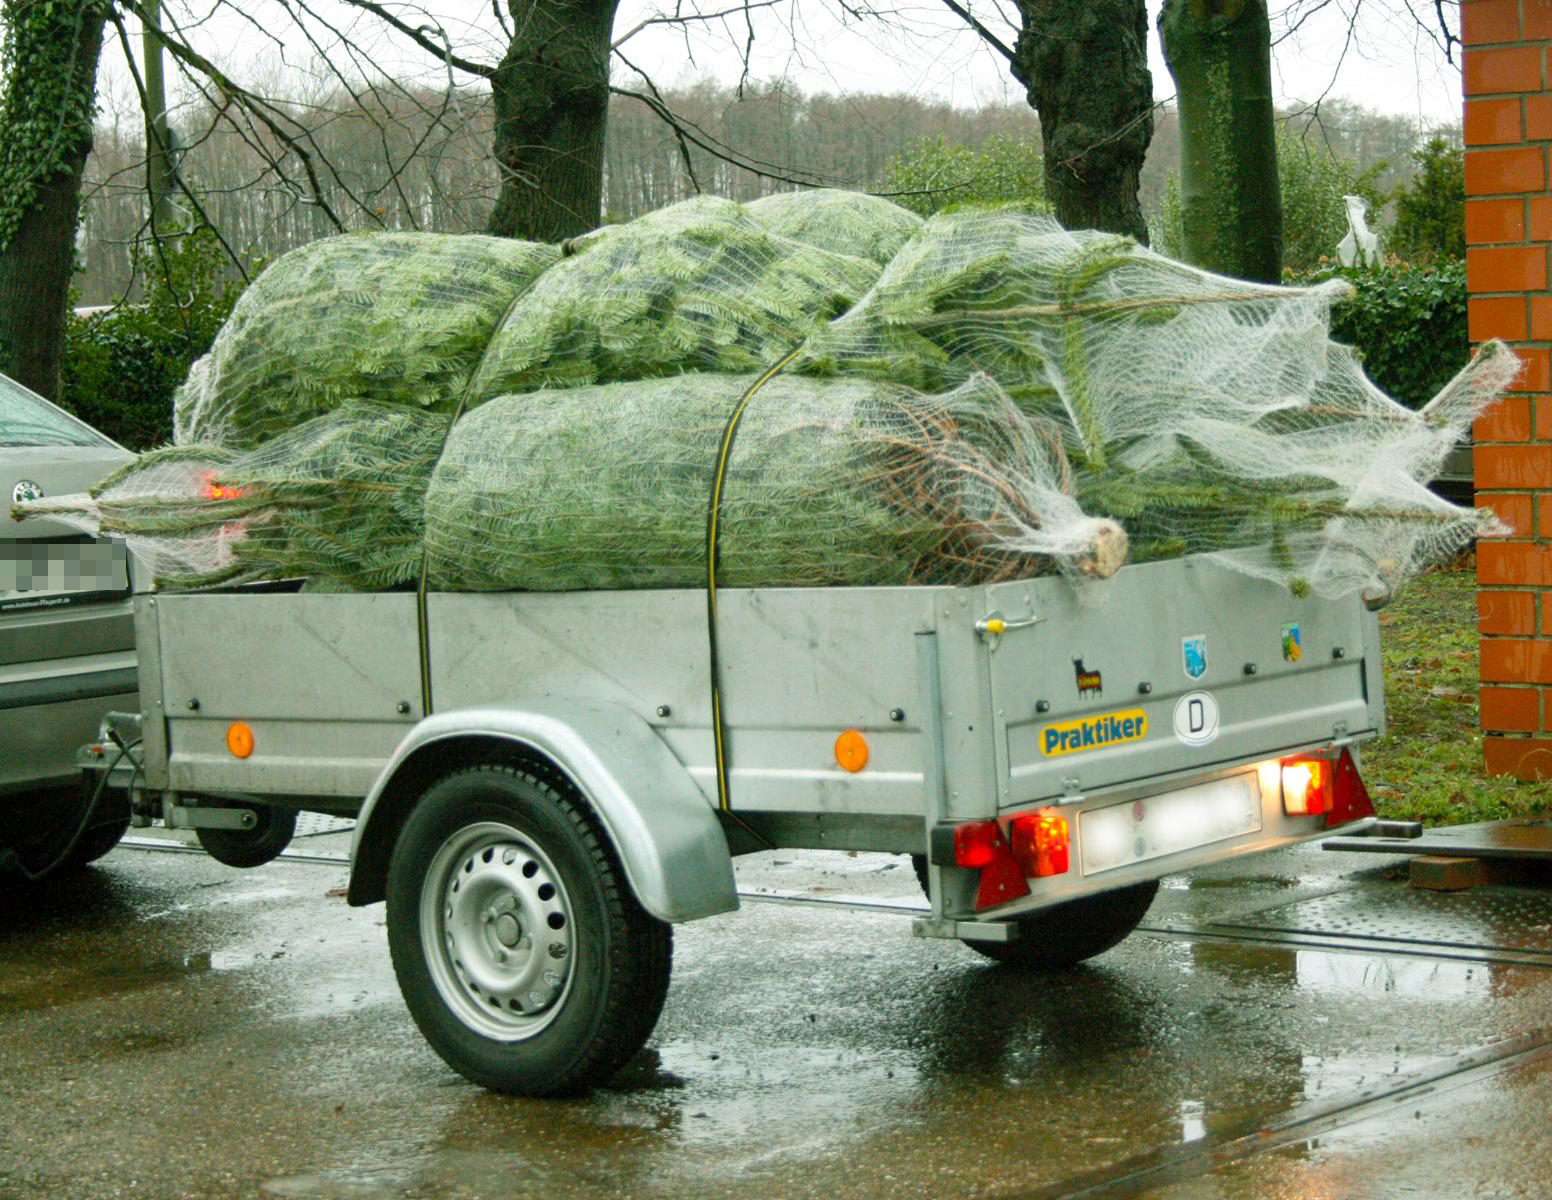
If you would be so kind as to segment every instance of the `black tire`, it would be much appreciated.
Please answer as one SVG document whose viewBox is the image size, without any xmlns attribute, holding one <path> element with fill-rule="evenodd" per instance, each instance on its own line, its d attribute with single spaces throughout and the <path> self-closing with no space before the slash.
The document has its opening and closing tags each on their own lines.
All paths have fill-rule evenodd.
<svg viewBox="0 0 1552 1200">
<path fill-rule="evenodd" d="M 394 845 L 386 888 L 388 940 L 394 968 L 406 1005 L 428 1043 L 456 1072 L 487 1088 L 531 1097 L 573 1093 L 606 1080 L 645 1045 L 661 1013 L 671 974 L 671 927 L 640 908 L 608 843 L 578 797 L 558 783 L 517 766 L 491 763 L 458 770 L 429 787 L 415 807 Z"/>
<path fill-rule="evenodd" d="M 1019 919 L 1024 931 L 1020 939 L 1005 943 L 964 940 L 966 946 L 1001 964 L 1022 969 L 1049 970 L 1067 968 L 1116 946 L 1137 927 L 1153 902 L 1159 886 L 1157 879 L 1063 903 Z M 913 853 L 912 866 L 924 894 L 929 894 L 927 857 Z"/>
<path fill-rule="evenodd" d="M 1024 931 L 1018 940 L 1002 943 L 966 940 L 966 945 L 1002 965 L 1027 970 L 1051 970 L 1067 968 L 1100 954 L 1124 940 L 1142 920 L 1158 892 L 1158 880 L 1152 880 L 1055 905 L 1019 919 Z"/>
<path fill-rule="evenodd" d="M 92 826 L 84 831 L 60 869 L 74 869 L 81 868 L 103 857 L 116 847 L 129 828 L 130 821 L 126 818 Z"/>
<path fill-rule="evenodd" d="M 204 828 L 196 828 L 196 837 L 203 849 L 219 862 L 236 868 L 252 868 L 270 862 L 285 850 L 294 836 L 297 817 L 296 810 L 288 807 L 268 805 L 251 806 L 257 817 L 257 824 L 249 830 Z"/>
</svg>

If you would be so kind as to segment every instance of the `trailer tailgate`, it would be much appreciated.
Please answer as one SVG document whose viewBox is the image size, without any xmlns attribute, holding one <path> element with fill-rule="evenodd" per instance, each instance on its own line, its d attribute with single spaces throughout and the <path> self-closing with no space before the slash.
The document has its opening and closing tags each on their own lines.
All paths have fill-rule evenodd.
<svg viewBox="0 0 1552 1200">
<path fill-rule="evenodd" d="M 1334 600 L 1294 596 L 1285 587 L 1235 572 L 1205 557 L 1128 567 L 1089 599 L 1058 580 L 996 585 L 985 590 L 991 613 L 1007 621 L 1006 633 L 985 637 L 996 726 L 1000 807 L 1137 784 L 1148 779 L 1274 757 L 1288 750 L 1379 733 L 1384 723 L 1376 619 L 1357 596 Z"/>
</svg>

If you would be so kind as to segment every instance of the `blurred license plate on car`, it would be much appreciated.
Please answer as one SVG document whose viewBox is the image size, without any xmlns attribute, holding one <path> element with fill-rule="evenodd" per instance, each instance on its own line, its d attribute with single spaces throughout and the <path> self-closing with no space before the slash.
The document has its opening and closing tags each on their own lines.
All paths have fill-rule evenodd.
<svg viewBox="0 0 1552 1200">
<path fill-rule="evenodd" d="M 1261 799 L 1258 772 L 1252 771 L 1169 793 L 1083 812 L 1079 815 L 1081 865 L 1085 875 L 1116 869 L 1243 835 L 1262 829 Z"/>
<path fill-rule="evenodd" d="M 129 589 L 128 553 L 124 543 L 108 539 L 73 538 L 53 540 L 13 540 L 0 542 L 0 612 L 22 609 L 44 609 L 84 602 L 95 602 L 126 594 Z"/>
</svg>

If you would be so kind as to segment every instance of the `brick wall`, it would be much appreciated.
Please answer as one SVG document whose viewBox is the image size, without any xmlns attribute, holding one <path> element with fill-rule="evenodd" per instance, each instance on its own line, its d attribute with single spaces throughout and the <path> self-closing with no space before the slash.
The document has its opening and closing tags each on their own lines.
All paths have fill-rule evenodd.
<svg viewBox="0 0 1552 1200">
<path fill-rule="evenodd" d="M 1469 327 L 1473 343 L 1497 337 L 1512 343 L 1526 365 L 1514 392 L 1474 427 L 1477 505 L 1490 505 L 1512 530 L 1508 537 L 1479 542 L 1477 559 L 1481 676 L 1481 714 L 1488 771 L 1528 778 L 1552 778 L 1552 509 L 1552 293 L 1548 256 L 1552 239 L 1552 15 L 1552 0 L 1462 0 L 1467 258 Z"/>
</svg>

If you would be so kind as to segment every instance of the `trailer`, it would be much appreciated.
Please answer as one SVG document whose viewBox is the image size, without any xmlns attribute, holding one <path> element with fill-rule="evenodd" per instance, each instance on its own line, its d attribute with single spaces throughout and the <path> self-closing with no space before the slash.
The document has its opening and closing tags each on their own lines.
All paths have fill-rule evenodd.
<svg viewBox="0 0 1552 1200">
<path fill-rule="evenodd" d="M 1164 875 L 1337 832 L 1356 833 L 1373 819 L 1355 752 L 1385 724 L 1377 619 L 1361 598 L 1303 598 L 1199 556 L 1125 567 L 1103 587 L 1076 587 L 1059 577 L 958 587 L 721 590 L 693 590 L 566 593 L 320 594 L 278 585 L 196 593 L 145 592 L 135 599 L 143 704 L 133 782 L 135 820 L 192 828 L 227 861 L 253 864 L 280 852 L 298 810 L 358 815 L 347 898 L 355 906 L 386 901 L 389 949 L 407 1007 L 432 1047 L 458 1072 L 487 1087 L 537 1096 L 571 1091 L 607 1077 L 644 1044 L 670 984 L 672 925 L 737 909 L 732 857 L 768 847 L 880 851 L 911 855 L 931 903 L 915 934 L 957 940 L 1010 967 L 1057 969 L 1103 952 L 1138 925 Z"/>
</svg>

